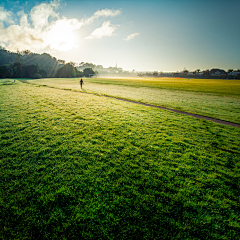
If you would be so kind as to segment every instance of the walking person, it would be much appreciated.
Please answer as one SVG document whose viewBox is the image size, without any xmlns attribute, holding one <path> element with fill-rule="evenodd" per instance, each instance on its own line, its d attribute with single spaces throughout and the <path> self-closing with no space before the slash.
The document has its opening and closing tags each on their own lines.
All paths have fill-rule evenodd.
<svg viewBox="0 0 240 240">
<path fill-rule="evenodd" d="M 83 81 L 81 78 L 80 83 L 81 88 L 82 90 Z"/>
</svg>

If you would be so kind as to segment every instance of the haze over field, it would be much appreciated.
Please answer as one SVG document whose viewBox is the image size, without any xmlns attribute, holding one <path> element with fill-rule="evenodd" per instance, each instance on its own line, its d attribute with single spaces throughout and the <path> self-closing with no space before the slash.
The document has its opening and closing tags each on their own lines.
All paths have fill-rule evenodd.
<svg viewBox="0 0 240 240">
<path fill-rule="evenodd" d="M 224 1 L 217 1 L 213 0 L 207 1 L 191 0 L 171 1 L 161 0 L 157 1 L 153 0 L 147 1 L 142 0 L 120 1 L 76 1 L 72 0 L 68 1 L 15 1 L 5 0 L 0 2 L 0 46 L 12 51 L 27 49 L 31 51 L 40 53 L 47 52 L 59 59 L 77 62 L 89 62 L 107 67 L 116 65 L 116 61 L 124 70 L 151 71 L 180 71 L 186 68 L 190 70 L 218 68 L 226 69 L 238 69 L 240 65 L 240 53 L 239 42 L 240 36 L 239 27 L 240 17 L 239 13 L 240 2 L 236 0 Z"/>
</svg>

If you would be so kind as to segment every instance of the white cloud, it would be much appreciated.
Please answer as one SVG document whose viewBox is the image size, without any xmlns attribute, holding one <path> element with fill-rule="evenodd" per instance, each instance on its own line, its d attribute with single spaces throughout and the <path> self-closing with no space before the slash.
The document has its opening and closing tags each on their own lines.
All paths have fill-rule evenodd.
<svg viewBox="0 0 240 240">
<path fill-rule="evenodd" d="M 58 12 L 56 11 L 59 6 L 60 0 L 54 0 L 48 3 L 44 2 L 32 8 L 28 16 L 24 11 L 20 11 L 16 14 L 19 18 L 19 25 L 15 24 L 12 20 L 13 13 L 4 9 L 3 7 L 0 7 L 0 45 L 12 51 L 20 50 L 20 51 L 24 50 L 37 51 L 47 49 L 62 51 L 67 51 L 78 45 L 77 40 L 78 38 L 75 31 L 79 29 L 84 25 L 89 24 L 100 17 L 113 17 L 118 15 L 122 12 L 119 10 L 115 10 L 105 9 L 96 11 L 90 18 L 80 20 L 75 18 L 71 19 L 59 16 Z M 117 25 L 113 26 L 110 21 L 108 21 L 103 23 L 102 27 L 95 30 L 88 38 L 100 38 L 104 36 L 111 36 L 117 27 Z M 4 26 L 4 22 L 5 22 L 11 25 L 7 27 Z"/>
<path fill-rule="evenodd" d="M 23 12 L 25 11 L 20 11 L 16 14 L 21 17 L 20 20 L 20 26 L 27 27 L 31 26 L 30 25 L 28 22 L 28 15 Z"/>
<path fill-rule="evenodd" d="M 50 4 L 45 3 L 41 3 L 41 4 L 34 7 L 32 9 L 30 13 L 30 17 L 33 25 L 34 27 L 35 28 L 40 30 L 49 24 L 48 20 L 50 17 L 55 18 L 59 18 L 58 13 L 56 13 L 54 9 L 57 9 L 59 5 L 59 3 L 55 1 L 53 2 L 48 3 Z"/>
<path fill-rule="evenodd" d="M 104 10 L 99 10 L 93 14 L 95 15 L 93 16 L 101 17 L 99 16 L 103 16 L 107 17 L 109 16 L 113 17 L 118 15 L 122 13 L 121 12 L 120 10 L 114 10 L 106 9 L 102 9 Z"/>
<path fill-rule="evenodd" d="M 103 23 L 101 27 L 96 29 L 92 32 L 90 36 L 86 37 L 86 39 L 101 38 L 104 36 L 108 36 L 108 37 L 112 36 L 118 25 L 111 25 L 111 22 L 109 21 L 107 21 Z"/>
<path fill-rule="evenodd" d="M 130 34 L 129 36 L 126 37 L 128 38 L 123 39 L 127 41 L 128 41 L 134 38 L 140 34 L 138 33 L 132 33 L 134 34 Z"/>
<path fill-rule="evenodd" d="M 102 9 L 104 10 L 99 10 L 94 13 L 93 16 L 85 20 L 85 23 L 88 24 L 92 23 L 94 20 L 100 17 L 114 17 L 121 14 L 121 11 L 119 10 L 114 10 L 106 9 Z"/>
<path fill-rule="evenodd" d="M 21 50 L 32 48 L 29 50 L 40 49 L 44 42 L 40 35 L 35 30 L 28 27 L 24 27 L 19 25 L 12 25 L 5 29 L 4 27 L 0 26 L 0 45 L 5 46 L 10 50 L 12 50 L 16 51 L 17 49 Z"/>
<path fill-rule="evenodd" d="M 14 23 L 12 19 L 12 12 L 6 10 L 2 7 L 0 7 L 0 22 L 6 22 L 10 24 L 13 24 Z"/>
</svg>

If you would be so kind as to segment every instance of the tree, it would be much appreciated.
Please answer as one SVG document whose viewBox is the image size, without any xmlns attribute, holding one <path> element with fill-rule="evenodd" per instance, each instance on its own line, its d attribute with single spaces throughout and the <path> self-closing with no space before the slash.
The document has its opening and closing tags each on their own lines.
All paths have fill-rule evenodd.
<svg viewBox="0 0 240 240">
<path fill-rule="evenodd" d="M 21 55 L 19 51 L 18 51 L 16 55 L 15 56 L 15 62 L 19 63 L 22 59 L 21 60 Z"/>
<path fill-rule="evenodd" d="M 23 56 L 33 55 L 35 53 L 33 53 L 29 50 L 25 50 L 19 53 Z"/>
<path fill-rule="evenodd" d="M 180 77 L 180 73 L 178 72 L 176 72 L 171 75 L 174 77 Z"/>
<path fill-rule="evenodd" d="M 74 68 L 76 65 L 76 63 L 71 61 L 72 62 L 67 63 L 73 66 Z"/>
<path fill-rule="evenodd" d="M 240 74 L 238 73 L 235 77 L 235 79 L 240 79 Z M 239 72 L 240 72 L 240 71 L 239 70 Z"/>
<path fill-rule="evenodd" d="M 97 64 L 96 69 L 103 69 L 103 66 L 102 65 L 98 65 Z"/>
<path fill-rule="evenodd" d="M 0 78 L 12 78 L 13 74 L 13 72 L 12 68 L 8 65 L 3 65 L 5 66 L 0 66 Z"/>
<path fill-rule="evenodd" d="M 57 62 L 58 60 L 58 64 L 63 64 L 64 65 L 65 64 L 65 60 L 62 60 L 58 59 Z"/>
<path fill-rule="evenodd" d="M 148 76 L 152 76 L 152 73 L 150 72 L 146 72 L 146 74 L 144 75 Z"/>
<path fill-rule="evenodd" d="M 95 74 L 95 73 L 92 68 L 86 68 L 83 70 L 83 74 L 85 77 L 89 77 L 89 74 Z"/>
<path fill-rule="evenodd" d="M 13 62 L 14 62 L 16 58 L 16 53 L 13 53 L 8 51 L 4 49 L 0 49 L 0 65 L 10 64 L 8 63 Z"/>
<path fill-rule="evenodd" d="M 47 72 L 45 70 L 41 69 L 38 73 L 43 77 L 41 78 L 47 78 Z"/>
<path fill-rule="evenodd" d="M 219 69 L 211 69 L 209 73 L 211 74 L 209 75 L 214 74 L 216 74 L 216 72 L 220 74 L 226 74 L 225 70 Z"/>
<path fill-rule="evenodd" d="M 22 78 L 24 76 L 22 66 L 23 65 L 19 62 L 13 62 L 15 63 L 11 66 L 13 69 L 13 78 Z"/>
<path fill-rule="evenodd" d="M 30 78 L 32 78 L 34 74 L 36 74 L 38 70 L 36 65 L 32 64 L 33 65 L 27 65 L 25 68 L 24 66 L 25 70 L 25 77 Z"/>
<path fill-rule="evenodd" d="M 78 70 L 70 64 L 68 63 L 58 70 L 55 77 L 62 78 L 68 78 L 77 77 Z"/>
<path fill-rule="evenodd" d="M 34 73 L 32 76 L 33 79 L 37 79 L 42 78 L 42 75 L 38 73 Z"/>
<path fill-rule="evenodd" d="M 77 77 L 83 77 L 84 75 L 85 74 L 81 71 L 78 71 L 77 73 Z"/>
<path fill-rule="evenodd" d="M 184 68 L 183 72 L 181 73 L 184 75 L 188 75 L 189 71 Z"/>
<path fill-rule="evenodd" d="M 210 77 L 210 73 L 209 70 L 205 70 L 201 72 L 203 73 L 202 76 L 204 78 L 209 78 Z"/>
<path fill-rule="evenodd" d="M 153 77 L 158 77 L 158 72 L 156 71 L 153 72 Z"/>
</svg>

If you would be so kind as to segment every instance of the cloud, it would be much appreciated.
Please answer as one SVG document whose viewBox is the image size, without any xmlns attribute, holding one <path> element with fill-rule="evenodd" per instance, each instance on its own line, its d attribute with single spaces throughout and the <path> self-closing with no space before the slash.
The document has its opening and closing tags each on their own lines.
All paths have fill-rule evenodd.
<svg viewBox="0 0 240 240">
<path fill-rule="evenodd" d="M 12 14 L 13 16 L 12 12 L 6 10 L 2 7 L 0 7 L 0 22 L 5 22 L 11 24 L 13 24 L 14 23 L 12 19 Z"/>
<path fill-rule="evenodd" d="M 94 16 L 98 17 L 103 16 L 107 17 L 109 16 L 113 17 L 118 15 L 122 13 L 121 12 L 120 10 L 112 10 L 108 9 L 104 9 L 102 10 L 98 10 L 98 11 L 94 13 Z"/>
<path fill-rule="evenodd" d="M 111 25 L 111 22 L 109 21 L 105 21 L 100 28 L 95 29 L 91 34 L 90 36 L 86 37 L 86 39 L 101 38 L 104 36 L 108 36 L 108 37 L 112 36 L 118 25 Z"/>
<path fill-rule="evenodd" d="M 59 51 L 67 51 L 77 46 L 77 41 L 78 39 L 75 31 L 79 29 L 83 26 L 91 23 L 100 17 L 113 17 L 118 15 L 122 12 L 119 10 L 115 10 L 105 9 L 96 11 L 92 16 L 86 19 L 83 19 L 60 17 L 57 11 L 60 5 L 60 0 L 54 0 L 48 3 L 44 2 L 32 8 L 29 14 L 26 14 L 23 10 L 18 12 L 16 15 L 19 19 L 19 24 L 14 24 L 12 19 L 13 13 L 4 9 L 3 7 L 0 7 L 0 46 L 4 47 L 9 50 L 14 51 L 18 50 L 22 51 L 27 49 L 31 51 L 36 51 L 48 49 Z M 118 25 L 113 26 L 110 21 L 105 21 L 102 26 L 94 31 L 87 39 L 96 38 L 101 38 L 104 36 L 112 36 Z M 4 26 L 4 22 L 11 24 L 7 27 Z"/>
<path fill-rule="evenodd" d="M 7 47 L 10 50 L 14 50 L 15 52 L 18 48 L 20 50 L 29 49 L 29 46 L 31 46 L 31 49 L 39 49 L 43 45 L 44 41 L 38 33 L 33 29 L 25 27 L 18 25 L 11 25 L 6 29 L 2 26 L 0 26 L 0 45 Z"/>
<path fill-rule="evenodd" d="M 138 33 L 132 33 L 134 34 L 130 34 L 129 36 L 126 37 L 128 38 L 123 39 L 127 41 L 128 41 L 134 38 L 140 34 Z"/>
<path fill-rule="evenodd" d="M 40 5 L 33 7 L 30 13 L 30 17 L 33 25 L 34 27 L 35 28 L 40 30 L 49 24 L 48 20 L 50 17 L 55 18 L 59 18 L 58 13 L 55 12 L 55 9 L 57 9 L 59 5 L 59 3 L 55 1 L 48 3 L 41 3 Z"/>
<path fill-rule="evenodd" d="M 0 44 L 10 50 L 15 51 L 18 49 L 23 50 L 28 49 L 33 51 L 45 48 L 49 44 L 44 38 L 46 34 L 47 28 L 52 25 L 48 21 L 50 17 L 54 18 L 58 18 L 58 14 L 53 10 L 58 7 L 59 3 L 58 1 L 53 1 L 48 4 L 47 3 L 43 3 L 32 8 L 29 16 L 32 23 L 32 27 L 28 21 L 28 15 L 21 11 L 16 14 L 21 19 L 19 20 L 20 24 L 18 25 L 13 24 L 6 28 L 5 28 L 3 24 L 0 25 Z M 8 12 L 7 16 L 9 17 L 14 13 Z"/>
<path fill-rule="evenodd" d="M 102 9 L 104 10 L 99 10 L 94 13 L 93 16 L 85 20 L 85 23 L 88 24 L 92 23 L 94 20 L 100 17 L 114 17 L 121 14 L 121 11 L 119 10 L 114 10 L 106 9 Z"/>
<path fill-rule="evenodd" d="M 20 20 L 20 26 L 26 27 L 30 27 L 30 24 L 28 22 L 28 15 L 23 12 L 25 11 L 20 11 L 16 14 L 21 17 Z"/>
</svg>

